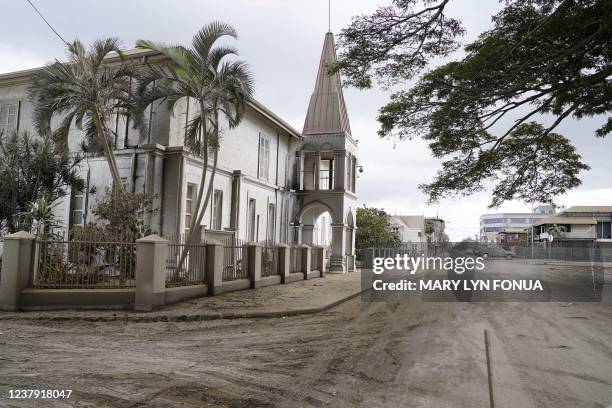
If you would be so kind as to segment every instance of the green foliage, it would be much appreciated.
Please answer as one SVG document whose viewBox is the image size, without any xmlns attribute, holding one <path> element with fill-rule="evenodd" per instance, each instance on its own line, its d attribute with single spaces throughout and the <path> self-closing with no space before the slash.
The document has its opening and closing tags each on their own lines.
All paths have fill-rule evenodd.
<svg viewBox="0 0 612 408">
<path fill-rule="evenodd" d="M 98 202 L 92 213 L 101 220 L 108 223 L 103 226 L 106 232 L 117 237 L 131 237 L 131 239 L 137 239 L 152 234 L 153 232 L 148 222 L 149 218 L 158 213 L 158 209 L 153 206 L 154 195 L 143 193 L 135 193 L 119 190 L 107 188 L 104 195 Z M 91 230 L 82 233 L 93 233 Z"/>
<path fill-rule="evenodd" d="M 106 126 L 114 114 L 129 114 L 134 127 L 140 130 L 141 136 L 145 134 L 145 126 L 143 116 L 131 94 L 132 82 L 138 71 L 135 63 L 123 63 L 117 38 L 97 39 L 88 50 L 77 40 L 67 46 L 68 62 L 64 63 L 59 61 L 49 65 L 34 75 L 29 92 L 35 108 L 33 118 L 39 135 L 52 136 L 58 146 L 68 151 L 68 139 L 72 125 L 84 131 L 85 137 L 81 147 L 85 151 L 104 155 L 108 163 L 116 189 L 123 189 L 113 151 L 114 133 Z M 110 64 L 104 61 L 109 53 L 115 53 L 121 58 L 118 63 Z M 53 118 L 61 120 L 57 129 L 52 129 L 51 125 Z"/>
<path fill-rule="evenodd" d="M 228 61 L 227 57 L 235 56 L 239 53 L 234 47 L 218 45 L 218 41 L 225 37 L 237 38 L 237 31 L 231 26 L 221 22 L 211 22 L 205 26 L 193 37 L 191 47 L 171 46 L 139 39 L 136 46 L 160 53 L 166 60 L 161 64 L 149 64 L 139 77 L 137 96 L 141 112 L 153 102 L 166 102 L 170 110 L 179 99 L 190 98 L 198 104 L 198 110 L 188 124 L 185 136 L 184 144 L 191 153 L 201 158 L 204 164 L 209 163 L 209 152 L 213 156 L 211 173 L 206 194 L 204 194 L 207 179 L 208 165 L 203 165 L 195 207 L 198 211 L 188 227 L 190 231 L 189 242 L 194 240 L 211 197 L 214 178 L 216 173 L 218 154 L 221 144 L 223 119 L 231 129 L 239 124 L 253 92 L 253 77 L 247 64 L 241 61 Z M 181 269 L 189 250 L 188 246 L 182 253 L 178 264 L 177 273 Z"/>
<path fill-rule="evenodd" d="M 382 209 L 365 207 L 357 208 L 356 217 L 357 226 L 355 239 L 356 241 L 355 247 L 358 249 L 377 247 L 397 247 L 401 242 L 398 234 L 392 231 L 389 221 L 389 215 Z"/>
<path fill-rule="evenodd" d="M 31 137 L 28 132 L 19 133 L 15 131 L 8 135 L 0 134 L 0 226 L 6 227 L 9 232 L 15 232 L 20 216 L 25 214 L 31 223 L 33 218 L 49 217 L 50 208 L 56 200 L 68 194 L 70 188 L 80 190 L 84 188 L 84 180 L 78 176 L 78 170 L 81 160 L 79 156 L 71 156 L 62 150 L 57 148 L 54 142 L 47 138 L 39 138 Z M 31 209 L 34 213 L 28 214 Z"/>
<path fill-rule="evenodd" d="M 428 142 L 434 157 L 446 159 L 434 182 L 421 186 L 433 202 L 445 196 L 468 195 L 485 188 L 488 182 L 496 182 L 491 207 L 513 198 L 526 201 L 551 202 L 555 196 L 579 185 L 578 173 L 587 168 L 569 141 L 561 135 L 551 132 L 565 119 L 608 114 L 612 109 L 612 46 L 612 3 L 607 0 L 568 1 L 556 0 L 509 0 L 493 19 L 493 28 L 481 34 L 478 39 L 465 47 L 466 56 L 426 72 L 411 88 L 394 93 L 389 103 L 380 109 L 380 136 L 403 139 L 421 137 Z M 415 10 L 416 0 L 394 0 L 391 6 L 379 8 L 373 15 L 357 17 L 341 34 L 341 58 L 335 69 L 344 69 L 349 83 L 359 86 L 371 86 L 371 76 L 376 75 L 383 84 L 405 82 L 423 71 L 433 57 L 445 57 L 456 47 L 458 38 L 463 32 L 459 22 L 444 15 L 448 0 L 425 2 L 427 8 Z M 542 113 L 555 117 L 548 127 L 531 121 Z M 612 119 L 608 119 L 595 133 L 601 138 L 612 131 Z"/>
</svg>

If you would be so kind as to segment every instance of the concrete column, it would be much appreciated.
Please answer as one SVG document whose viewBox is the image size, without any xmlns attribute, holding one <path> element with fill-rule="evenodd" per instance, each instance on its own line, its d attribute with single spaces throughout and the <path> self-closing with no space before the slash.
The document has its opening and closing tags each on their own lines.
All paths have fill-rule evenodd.
<svg viewBox="0 0 612 408">
<path fill-rule="evenodd" d="M 346 168 L 346 150 L 334 150 L 334 190 L 341 191 L 346 190 L 345 180 Z"/>
<path fill-rule="evenodd" d="M 247 246 L 247 265 L 251 288 L 258 288 L 261 280 L 261 267 L 262 247 L 257 243 L 249 243 Z"/>
<path fill-rule="evenodd" d="M 320 272 L 320 276 L 323 277 L 325 276 L 326 268 L 325 262 L 326 248 L 324 247 L 321 247 L 317 248 L 317 256 L 316 254 L 317 261 L 317 265 Z"/>
<path fill-rule="evenodd" d="M 135 310 L 142 311 L 150 311 L 165 304 L 165 298 L 166 266 L 168 250 L 168 241 L 156 235 L 155 234 L 136 240 L 137 250 L 136 275 L 135 284 Z"/>
<path fill-rule="evenodd" d="M 2 266 L 2 274 L 0 282 L 0 310 L 14 311 L 19 309 L 20 296 L 22 291 L 31 283 L 34 255 L 34 242 L 35 236 L 29 233 L 22 231 L 6 236 L 4 240 Z"/>
<path fill-rule="evenodd" d="M 301 266 L 302 271 L 304 274 L 304 279 L 308 279 L 308 275 L 311 270 L 311 253 L 312 249 L 310 246 L 306 245 L 300 245 L 301 255 Z"/>
<path fill-rule="evenodd" d="M 302 244 L 309 245 L 313 245 L 314 241 L 314 233 L 313 235 L 314 226 L 312 225 L 301 225 L 301 239 L 300 243 Z"/>
<path fill-rule="evenodd" d="M 319 191 L 320 187 L 320 152 L 316 151 L 318 152 L 314 152 L 314 156 L 313 154 L 315 166 L 314 169 L 314 182 L 315 190 Z"/>
<path fill-rule="evenodd" d="M 219 294 L 222 286 L 222 281 L 224 262 L 224 248 L 222 244 L 218 242 L 213 242 L 206 245 L 206 283 L 207 281 L 209 295 L 214 295 Z"/>
<path fill-rule="evenodd" d="M 230 229 L 231 229 L 237 232 L 239 231 L 239 221 L 241 194 L 241 183 L 242 175 L 240 170 L 234 170 L 232 176 L 231 204 L 230 211 Z"/>
<path fill-rule="evenodd" d="M 164 155 L 165 147 L 158 144 L 149 144 L 141 146 L 146 151 L 145 174 L 145 192 L 153 196 L 153 207 L 159 209 L 157 213 L 147 215 L 149 223 L 154 231 L 162 232 L 162 209 L 163 187 L 164 161 Z M 134 190 L 134 185 L 132 189 Z"/>
<path fill-rule="evenodd" d="M 290 246 L 286 244 L 278 244 L 279 254 L 279 263 L 278 267 L 279 269 L 279 273 L 281 277 L 281 283 L 287 283 L 290 272 Z"/>
<path fill-rule="evenodd" d="M 342 273 L 346 272 L 345 238 L 346 228 L 344 224 L 341 223 L 337 224 L 332 224 L 332 234 L 330 264 L 330 273 Z"/>
<path fill-rule="evenodd" d="M 298 190 L 304 190 L 304 152 L 300 151 L 297 151 L 296 154 L 297 163 L 296 167 L 298 184 Z"/>
</svg>

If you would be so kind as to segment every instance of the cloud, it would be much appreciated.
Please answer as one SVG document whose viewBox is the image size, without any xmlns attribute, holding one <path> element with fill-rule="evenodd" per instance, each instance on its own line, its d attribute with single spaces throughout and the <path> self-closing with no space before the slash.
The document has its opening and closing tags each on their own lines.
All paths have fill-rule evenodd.
<svg viewBox="0 0 612 408">
<path fill-rule="evenodd" d="M 161 0 L 107 0 L 103 2 L 88 2 L 73 0 L 59 0 L 52 2 L 40 2 L 38 6 L 55 28 L 67 39 L 79 38 L 87 44 L 97 37 L 118 36 L 125 47 L 132 47 L 137 39 L 146 38 L 173 43 L 188 43 L 195 32 L 210 20 L 222 20 L 237 27 L 240 37 L 235 44 L 240 51 L 240 58 L 250 63 L 256 79 L 256 97 L 297 129 L 302 129 L 308 102 L 313 89 L 324 35 L 328 28 L 327 0 L 317 0 L 305 2 L 273 0 L 229 0 L 221 2 L 190 0 L 169 3 Z M 426 197 L 417 189 L 418 185 L 432 180 L 441 163 L 430 154 L 425 142 L 420 139 L 393 144 L 378 137 L 377 111 L 388 99 L 388 93 L 375 89 L 364 91 L 345 89 L 345 95 L 354 137 L 359 140 L 359 159 L 365 170 L 360 176 L 357 187 L 360 202 L 407 214 L 438 215 L 448 221 L 447 227 L 452 240 L 458 240 L 478 232 L 480 214 L 489 212 L 490 192 L 479 193 L 468 198 L 448 199 L 432 206 L 426 204 Z M 25 2 L 4 2 L 3 7 L 3 21 L 0 27 L 0 72 L 31 68 L 64 55 L 63 45 Z M 593 132 L 601 120 L 567 121 L 557 130 L 572 140 L 592 170 L 583 174 L 583 185 L 578 189 L 558 198 L 561 205 L 612 204 L 612 159 L 612 139 L 595 139 Z M 450 2 L 450 13 L 463 19 L 468 32 L 464 42 L 471 41 L 491 24 L 490 16 L 502 6 L 498 1 L 457 1 Z M 387 3 L 391 0 L 333 0 L 332 5 L 332 31 L 337 32 L 349 23 L 352 16 L 370 12 L 380 3 Z M 504 205 L 499 211 L 530 211 L 530 204 L 511 202 Z"/>
</svg>

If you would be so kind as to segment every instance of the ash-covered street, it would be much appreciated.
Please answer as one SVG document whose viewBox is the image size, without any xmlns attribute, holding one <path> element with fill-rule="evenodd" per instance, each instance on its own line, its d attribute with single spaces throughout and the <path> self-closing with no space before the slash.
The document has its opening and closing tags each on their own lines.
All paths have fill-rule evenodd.
<svg viewBox="0 0 612 408">
<path fill-rule="evenodd" d="M 414 301 L 398 304 L 374 303 L 366 304 L 358 297 L 328 311 L 317 314 L 280 318 L 148 323 L 14 320 L 0 320 L 0 407 L 207 407 L 294 406 L 435 407 L 489 407 L 491 396 L 496 407 L 606 407 L 612 403 L 612 305 L 600 303 L 441 303 Z M 70 400 L 8 400 L 8 389 L 73 389 Z M 485 349 L 485 329 L 489 338 L 489 371 Z"/>
</svg>

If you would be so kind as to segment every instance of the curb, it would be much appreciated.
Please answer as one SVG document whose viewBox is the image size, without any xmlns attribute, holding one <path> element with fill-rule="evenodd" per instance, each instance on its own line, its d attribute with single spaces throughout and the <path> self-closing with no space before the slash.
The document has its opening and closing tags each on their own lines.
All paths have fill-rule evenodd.
<svg viewBox="0 0 612 408">
<path fill-rule="evenodd" d="M 111 322 L 115 321 L 141 323 L 168 322 L 180 322 L 203 321 L 226 319 L 245 319 L 268 318 L 275 318 L 302 315 L 314 314 L 326 311 L 337 306 L 362 294 L 364 290 L 359 291 L 320 307 L 281 311 L 230 313 L 217 313 L 166 315 L 146 316 L 142 315 L 108 316 L 91 317 L 85 316 L 38 316 L 34 317 L 22 316 L 16 316 L 2 317 L 0 314 L 0 321 L 12 321 L 16 320 L 39 321 L 72 321 L 95 322 Z"/>
</svg>

